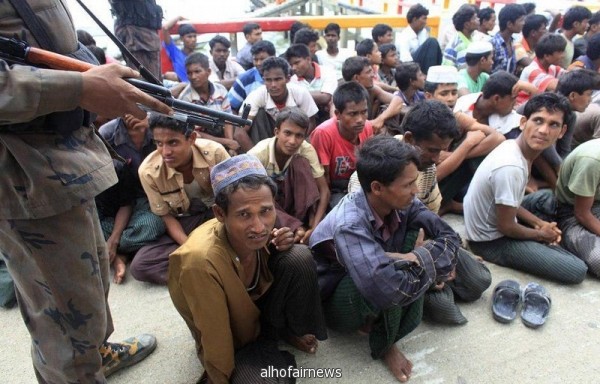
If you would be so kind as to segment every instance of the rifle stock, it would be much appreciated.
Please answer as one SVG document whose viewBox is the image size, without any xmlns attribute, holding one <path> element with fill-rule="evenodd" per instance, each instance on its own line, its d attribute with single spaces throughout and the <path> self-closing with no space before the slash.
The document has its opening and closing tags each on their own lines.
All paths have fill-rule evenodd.
<svg viewBox="0 0 600 384">
<path fill-rule="evenodd" d="M 176 113 L 176 118 L 190 124 L 213 127 L 228 124 L 242 127 L 251 125 L 252 121 L 247 119 L 250 109 L 248 105 L 244 110 L 241 117 L 180 100 L 174 98 L 167 88 L 138 79 L 132 78 L 124 79 L 137 88 L 172 108 Z M 42 49 L 28 46 L 25 42 L 0 37 L 0 57 L 8 61 L 37 66 L 44 66 L 52 69 L 83 72 L 95 67 L 95 65 Z"/>
</svg>

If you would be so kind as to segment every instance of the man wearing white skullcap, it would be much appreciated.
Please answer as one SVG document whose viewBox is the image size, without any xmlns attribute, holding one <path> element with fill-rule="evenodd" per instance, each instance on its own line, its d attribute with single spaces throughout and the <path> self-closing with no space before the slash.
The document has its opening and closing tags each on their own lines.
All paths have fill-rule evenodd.
<svg viewBox="0 0 600 384">
<path fill-rule="evenodd" d="M 463 69 L 459 71 L 458 88 L 458 93 L 459 97 L 469 93 L 476 93 L 481 91 L 491 72 L 494 63 L 493 58 L 493 48 L 492 44 L 486 41 L 477 41 L 470 44 L 467 49 L 466 58 L 467 68 Z"/>
</svg>

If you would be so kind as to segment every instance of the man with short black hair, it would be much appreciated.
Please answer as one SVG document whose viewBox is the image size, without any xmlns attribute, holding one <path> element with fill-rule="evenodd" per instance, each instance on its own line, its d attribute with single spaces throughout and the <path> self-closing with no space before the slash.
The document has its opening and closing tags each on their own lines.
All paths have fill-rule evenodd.
<svg viewBox="0 0 600 384">
<path fill-rule="evenodd" d="M 246 70 L 248 70 L 254 66 L 255 66 L 253 56 L 251 50 L 254 44 L 262 40 L 262 30 L 260 25 L 256 23 L 251 22 L 245 24 L 243 28 L 243 33 L 246 40 L 246 44 L 238 51 L 236 58 L 238 63 Z"/>
<path fill-rule="evenodd" d="M 584 35 L 573 40 L 574 48 L 583 54 L 583 53 L 587 51 L 588 44 L 592 37 L 600 33 L 600 11 L 596 11 L 589 20 L 588 26 L 587 30 Z M 575 59 L 578 56 L 574 56 Z"/>
<path fill-rule="evenodd" d="M 309 91 L 315 103 L 320 110 L 316 118 L 316 123 L 319 124 L 330 117 L 330 110 L 332 95 L 337 87 L 337 81 L 335 73 L 331 68 L 321 66 L 312 60 L 308 47 L 303 44 L 294 44 L 286 50 L 285 56 L 291 67 L 293 74 L 289 82 L 303 86 Z"/>
<path fill-rule="evenodd" d="M 456 67 L 460 70 L 466 67 L 465 57 L 467 48 L 472 41 L 473 34 L 479 25 L 479 20 L 476 7 L 475 6 L 465 4 L 459 8 L 452 18 L 453 24 L 457 32 L 453 40 L 449 42 L 444 51 L 444 56 L 443 65 L 451 65 Z"/>
<path fill-rule="evenodd" d="M 496 25 L 496 13 L 494 9 L 490 7 L 482 8 L 478 11 L 478 16 L 480 20 L 480 24 L 478 28 L 474 33 L 474 41 L 490 41 L 492 37 L 489 33 L 495 29 Z"/>
<path fill-rule="evenodd" d="M 371 357 L 383 360 L 395 377 L 402 382 L 409 381 L 413 364 L 397 348 L 396 343 L 415 329 L 421 321 L 424 292 L 432 285 L 449 280 L 456 264 L 455 254 L 459 246 L 459 238 L 451 228 L 416 199 L 419 155 L 414 147 L 389 136 L 377 136 L 366 141 L 359 152 L 356 166 L 361 189 L 348 195 L 340 201 L 317 227 L 309 242 L 317 264 L 324 315 L 329 327 L 340 332 L 355 332 L 359 330 L 368 333 Z M 416 242 L 416 233 L 422 228 L 429 240 L 422 244 Z"/>
<path fill-rule="evenodd" d="M 277 117 L 275 123 L 274 137 L 265 139 L 252 148 L 248 153 L 257 157 L 266 169 L 267 173 L 278 185 L 278 191 L 275 199 L 281 209 L 290 215 L 301 221 L 306 230 L 303 237 L 299 239 L 301 243 L 308 244 L 308 240 L 315 227 L 323 218 L 328 208 L 330 193 L 324 171 L 314 147 L 305 140 L 309 126 L 309 119 L 303 111 L 296 107 L 289 107 L 280 112 Z"/>
<path fill-rule="evenodd" d="M 565 284 L 577 284 L 583 281 L 588 271 L 584 262 L 560 247 L 561 233 L 555 222 L 548 222 L 540 219 L 524 208 L 523 204 L 533 205 L 536 194 L 525 196 L 525 190 L 529 177 L 532 162 L 547 148 L 555 143 L 566 131 L 565 123 L 572 113 L 567 99 L 554 93 L 545 92 L 531 98 L 525 107 L 524 114 L 519 123 L 523 133 L 515 140 L 507 140 L 488 155 L 477 170 L 464 201 L 464 214 L 467 237 L 471 249 L 486 260 L 502 266 L 516 269 Z"/>
<path fill-rule="evenodd" d="M 319 37 L 318 33 L 314 30 L 310 28 L 302 28 L 295 33 L 293 44 L 302 44 L 306 45 L 309 49 L 311 57 L 315 57 L 315 55 L 318 49 L 318 44 L 317 44 Z"/>
<path fill-rule="evenodd" d="M 567 41 L 559 35 L 553 34 L 545 34 L 538 42 L 535 49 L 536 57 L 521 73 L 520 80 L 528 82 L 534 85 L 541 92 L 546 91 L 551 91 L 555 90 L 558 83 L 558 78 L 563 73 L 564 69 L 560 66 L 563 61 L 565 54 L 565 49 L 567 45 Z"/>
<path fill-rule="evenodd" d="M 210 56 L 209 63 L 211 71 L 210 80 L 216 83 L 219 83 L 229 90 L 239 75 L 245 72 L 244 68 L 239 64 L 230 58 L 230 48 L 231 44 L 229 40 L 223 36 L 218 35 L 209 41 L 210 51 Z"/>
<path fill-rule="evenodd" d="M 517 62 L 517 68 L 515 71 L 515 75 L 519 77 L 523 69 L 531 63 L 535 58 L 535 48 L 540 38 L 549 32 L 547 31 L 548 20 L 542 15 L 536 15 L 534 14 L 526 16 L 522 31 L 523 38 L 514 44 L 514 52 Z"/>
<path fill-rule="evenodd" d="M 223 85 L 210 81 L 211 70 L 208 57 L 200 52 L 190 54 L 186 59 L 186 69 L 190 83 L 182 90 L 178 98 L 187 102 L 201 105 L 219 112 L 232 113 L 230 103 L 227 97 L 227 90 Z M 226 147 L 228 151 L 231 155 L 236 155 L 242 143 L 246 146 L 251 146 L 250 138 L 246 137 L 243 140 L 238 137 L 239 142 L 234 139 L 234 128 L 232 124 L 227 123 L 220 126 L 212 126 L 208 127 L 196 126 L 197 136 L 199 137 L 217 142 Z"/>
<path fill-rule="evenodd" d="M 286 227 L 276 227 L 275 195 L 276 187 L 259 161 L 251 155 L 238 155 L 212 167 L 210 174 L 211 189 L 215 194 L 215 203 L 212 208 L 215 218 L 207 222 L 192 233 L 188 241 L 171 254 L 168 282 L 169 292 L 174 305 L 190 330 L 195 342 L 197 356 L 205 371 L 198 382 L 243 384 L 265 381 L 264 372 L 273 368 L 278 372 L 296 366 L 295 358 L 290 352 L 278 350 L 277 342 L 282 339 L 301 351 L 310 354 L 316 354 L 319 341 L 327 338 L 320 301 L 315 266 L 310 250 L 305 245 L 294 245 L 294 234 Z M 279 377 L 279 383 L 293 383 L 296 379 Z"/>
<path fill-rule="evenodd" d="M 237 113 L 248 94 L 265 83 L 261 74 L 261 69 L 263 61 L 270 57 L 274 57 L 276 53 L 274 45 L 270 41 L 262 40 L 253 45 L 251 49 L 253 62 L 254 66 L 242 74 L 238 77 L 229 91 L 228 96 L 232 109 Z"/>
<path fill-rule="evenodd" d="M 280 57 L 269 57 L 262 64 L 262 72 L 265 84 L 252 91 L 245 99 L 242 108 L 246 105 L 250 105 L 249 119 L 253 122 L 251 127 L 245 127 L 254 144 L 264 139 L 272 137 L 277 116 L 285 107 L 299 107 L 309 118 L 309 133 L 316 127 L 316 116 L 318 112 L 318 108 L 307 89 L 297 84 L 289 82 L 291 76 L 289 64 L 286 60 Z"/>
<path fill-rule="evenodd" d="M 355 55 L 355 51 L 345 48 L 339 48 L 338 45 L 341 30 L 338 24 L 334 23 L 329 23 L 325 28 L 323 32 L 327 47 L 316 52 L 319 65 L 329 66 L 335 70 L 338 81 L 343 79 L 342 72 L 342 67 L 344 62 L 347 58 Z"/>
<path fill-rule="evenodd" d="M 588 30 L 589 21 L 592 17 L 591 11 L 587 8 L 583 6 L 573 6 L 567 10 L 563 17 L 562 30 L 561 36 L 565 39 L 566 43 L 565 54 L 560 65 L 563 69 L 567 69 L 575 57 L 576 58 L 585 53 L 578 50 L 576 52 L 573 40 L 577 35 L 583 35 Z"/>
<path fill-rule="evenodd" d="M 197 32 L 193 25 L 189 24 L 180 24 L 178 30 L 180 38 L 183 43 L 183 47 L 180 49 L 176 46 L 171 37 L 170 30 L 172 28 L 180 21 L 186 20 L 183 16 L 179 16 L 166 22 L 162 27 L 162 33 L 163 45 L 172 63 L 175 73 L 175 77 L 169 78 L 168 72 L 164 76 L 171 80 L 177 80 L 183 82 L 188 82 L 185 66 L 185 58 L 190 54 L 194 52 L 196 48 L 197 38 Z"/>
<path fill-rule="evenodd" d="M 321 164 L 324 168 L 327 181 L 332 193 L 330 205 L 334 206 L 347 192 L 349 178 L 356 168 L 355 161 L 355 151 L 365 140 L 373 135 L 372 125 L 367 120 L 367 105 L 368 95 L 365 89 L 358 82 L 350 81 L 339 86 L 334 93 L 333 102 L 335 109 L 335 116 L 321 124 L 313 131 L 310 137 L 311 143 L 317 152 Z"/>
<path fill-rule="evenodd" d="M 393 35 L 393 31 L 392 27 L 386 24 L 380 24 L 382 23 L 374 25 L 371 32 L 373 41 L 379 45 L 383 44 L 392 43 L 394 38 Z"/>
<path fill-rule="evenodd" d="M 383 105 L 389 105 L 395 99 L 391 93 L 385 91 L 379 86 L 374 84 L 373 73 L 373 68 L 366 57 L 357 56 L 349 58 L 345 61 L 342 69 L 342 73 L 346 82 L 355 81 L 366 89 L 368 93 L 368 118 L 370 118 L 374 128 L 378 131 L 383 127 L 385 120 L 399 114 L 403 105 L 401 101 L 396 103 L 395 106 L 386 108 L 383 112 L 379 112 Z"/>
<path fill-rule="evenodd" d="M 404 62 L 415 61 L 419 64 L 423 73 L 427 74 L 429 67 L 442 64 L 443 55 L 438 42 L 435 38 L 430 37 L 427 27 L 427 19 L 429 12 L 427 8 L 420 4 L 415 4 L 409 8 L 406 17 L 409 25 L 400 32 L 397 43 L 400 62 Z"/>
<path fill-rule="evenodd" d="M 213 191 L 208 177 L 210 169 L 230 156 L 222 145 L 213 141 L 197 138 L 197 133 L 184 123 L 163 115 L 153 114 L 149 119 L 149 126 L 158 149 L 148 155 L 138 169 L 141 183 L 148 198 L 152 212 L 163 219 L 167 233 L 155 242 L 143 247 L 137 252 L 130 269 L 133 276 L 138 280 L 163 285 L 167 283 L 169 260 L 169 254 L 185 242 L 193 229 L 212 217 L 211 207 L 214 201 Z"/>
<path fill-rule="evenodd" d="M 514 53 L 514 47 L 513 34 L 521 33 L 524 24 L 526 13 L 524 8 L 518 4 L 506 4 L 500 11 L 498 17 L 500 31 L 491 39 L 494 51 L 494 59 L 492 73 L 502 70 L 514 74 L 516 67 L 516 57 Z"/>
<path fill-rule="evenodd" d="M 477 41 L 470 44 L 467 49 L 466 58 L 467 68 L 461 69 L 458 73 L 458 97 L 471 93 L 477 93 L 482 91 L 483 87 L 490 75 L 494 63 L 493 48 L 491 43 L 484 41 Z"/>
</svg>

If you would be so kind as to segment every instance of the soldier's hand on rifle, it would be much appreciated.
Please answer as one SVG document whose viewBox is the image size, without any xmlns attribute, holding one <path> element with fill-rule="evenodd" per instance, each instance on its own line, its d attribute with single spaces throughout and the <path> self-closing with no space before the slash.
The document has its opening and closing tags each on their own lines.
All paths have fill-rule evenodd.
<svg viewBox="0 0 600 384">
<path fill-rule="evenodd" d="M 169 115 L 173 112 L 171 108 L 149 95 L 123 80 L 125 78 L 139 78 L 138 72 L 119 64 L 110 64 L 92 68 L 82 73 L 83 85 L 80 107 L 105 117 L 115 118 L 126 114 L 130 114 L 139 119 L 144 119 L 146 116 L 146 112 L 138 107 L 137 103 L 144 105 L 158 112 Z"/>
</svg>

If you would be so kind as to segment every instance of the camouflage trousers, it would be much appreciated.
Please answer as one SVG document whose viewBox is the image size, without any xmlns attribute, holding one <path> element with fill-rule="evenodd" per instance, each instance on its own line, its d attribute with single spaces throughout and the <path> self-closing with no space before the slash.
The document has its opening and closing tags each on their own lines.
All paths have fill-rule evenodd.
<svg viewBox="0 0 600 384">
<path fill-rule="evenodd" d="M 14 280 L 19 307 L 32 340 L 32 358 L 35 372 L 39 383 L 105 383 L 102 371 L 102 360 L 98 348 L 114 330 L 107 300 L 109 285 L 109 267 L 105 244 L 94 201 L 90 200 L 75 208 L 55 216 L 36 220 L 0 220 L 0 251 L 4 256 L 8 269 Z"/>
</svg>

